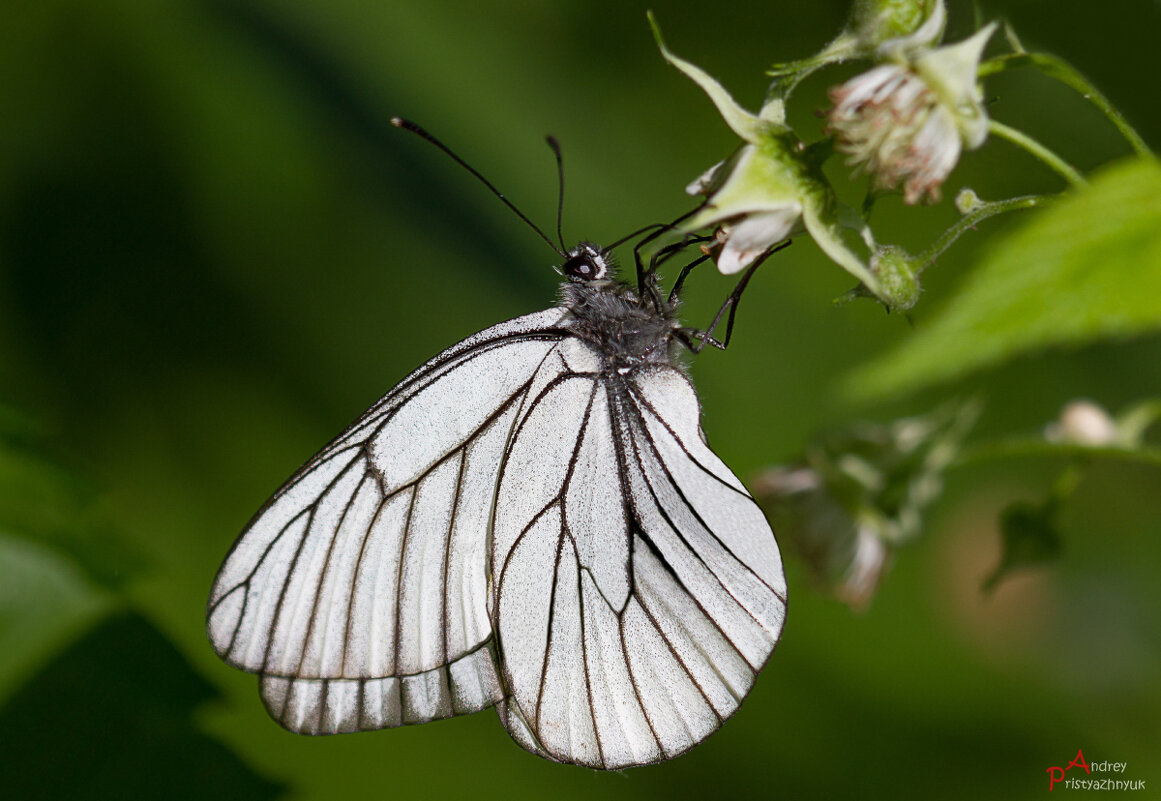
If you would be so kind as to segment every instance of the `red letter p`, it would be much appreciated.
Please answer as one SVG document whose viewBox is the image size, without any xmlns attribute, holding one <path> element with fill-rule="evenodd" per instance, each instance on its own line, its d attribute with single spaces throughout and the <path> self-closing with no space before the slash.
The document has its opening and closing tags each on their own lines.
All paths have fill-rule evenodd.
<svg viewBox="0 0 1161 801">
<path fill-rule="evenodd" d="M 1050 782 L 1049 789 L 1052 791 L 1054 783 L 1064 780 L 1065 770 L 1059 767 L 1051 767 L 1045 770 L 1049 773 Z M 1053 775 L 1054 770 L 1059 775 Z"/>
</svg>

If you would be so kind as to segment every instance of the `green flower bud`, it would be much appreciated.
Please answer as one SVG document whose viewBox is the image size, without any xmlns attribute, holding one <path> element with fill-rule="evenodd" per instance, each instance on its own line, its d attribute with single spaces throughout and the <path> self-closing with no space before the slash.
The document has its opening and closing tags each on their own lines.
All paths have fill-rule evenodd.
<svg viewBox="0 0 1161 801">
<path fill-rule="evenodd" d="M 984 205 L 984 201 L 980 198 L 976 192 L 970 188 L 965 188 L 960 190 L 955 199 L 955 205 L 957 209 L 961 214 L 966 215 L 977 210 Z"/>
<path fill-rule="evenodd" d="M 885 245 L 877 248 L 871 259 L 871 269 L 881 288 L 880 299 L 893 311 L 905 311 L 911 309 L 918 301 L 921 289 L 914 258 L 901 248 L 893 245 Z"/>
<path fill-rule="evenodd" d="M 933 45 L 939 41 L 944 31 L 946 16 L 943 0 L 856 0 L 846 26 L 841 33 L 819 52 L 807 58 L 775 65 L 768 73 L 778 79 L 771 90 L 785 97 L 803 79 L 823 66 L 855 58 L 883 57 L 898 53 L 904 54 Z"/>
<path fill-rule="evenodd" d="M 846 29 L 856 37 L 863 50 L 873 51 L 885 45 L 894 46 L 904 45 L 917 46 L 934 44 L 942 34 L 945 22 L 945 13 L 942 0 L 855 0 Z"/>
</svg>

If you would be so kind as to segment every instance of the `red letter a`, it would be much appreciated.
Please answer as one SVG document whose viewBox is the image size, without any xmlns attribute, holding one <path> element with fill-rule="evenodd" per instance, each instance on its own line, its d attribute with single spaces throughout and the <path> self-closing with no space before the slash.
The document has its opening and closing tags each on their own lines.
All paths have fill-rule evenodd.
<svg viewBox="0 0 1161 801">
<path fill-rule="evenodd" d="M 1065 770 L 1071 769 L 1072 767 L 1077 766 L 1083 767 L 1087 773 L 1091 775 L 1090 769 L 1083 756 L 1082 750 L 1078 748 L 1078 753 L 1075 759 L 1069 763 Z"/>
</svg>

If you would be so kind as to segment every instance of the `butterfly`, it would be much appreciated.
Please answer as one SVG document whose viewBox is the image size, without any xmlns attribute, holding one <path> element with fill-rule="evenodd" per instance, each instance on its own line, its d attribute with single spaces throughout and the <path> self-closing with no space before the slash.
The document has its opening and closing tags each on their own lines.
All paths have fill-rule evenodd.
<svg viewBox="0 0 1161 801">
<path fill-rule="evenodd" d="M 445 350 L 409 375 L 295 473 L 250 521 L 222 564 L 209 596 L 208 637 L 218 656 L 236 668 L 258 674 L 261 697 L 270 715 L 293 733 L 334 734 L 415 724 L 495 707 L 505 728 L 522 747 L 547 759 L 599 769 L 617 769 L 670 759 L 702 741 L 735 712 L 778 642 L 786 614 L 786 586 L 778 547 L 766 519 L 743 485 L 705 443 L 697 394 L 676 353 L 702 343 L 678 322 L 675 293 L 663 298 L 653 269 L 639 270 L 636 288 L 615 278 L 609 250 L 584 241 L 564 254 L 559 304 L 488 328 Z"/>
</svg>

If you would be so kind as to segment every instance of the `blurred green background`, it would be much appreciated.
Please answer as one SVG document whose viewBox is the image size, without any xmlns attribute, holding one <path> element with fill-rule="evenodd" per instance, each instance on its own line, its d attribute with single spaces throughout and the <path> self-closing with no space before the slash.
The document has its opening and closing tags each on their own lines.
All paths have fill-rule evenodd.
<svg viewBox="0 0 1161 801">
<path fill-rule="evenodd" d="M 417 120 L 448 142 L 546 228 L 552 225 L 557 174 L 543 134 L 562 141 L 567 177 L 565 237 L 607 241 L 690 208 L 681 188 L 731 149 L 734 139 L 697 87 L 664 63 L 649 36 L 644 2 L 307 2 L 303 0 L 7 0 L 0 35 L 0 528 L 0 796 L 7 798 L 390 798 L 411 796 L 673 798 L 1025 798 L 1045 791 L 1046 768 L 1084 756 L 1129 763 L 1125 776 L 1161 784 L 1161 480 L 1155 467 L 1097 464 L 1064 511 L 1065 552 L 1058 565 L 1014 578 L 986 597 L 978 584 L 999 557 L 996 514 L 1010 500 L 1041 497 L 1060 465 L 1030 459 L 955 471 L 921 542 L 901 553 L 869 611 L 857 615 L 817 590 L 792 555 L 787 562 L 792 603 L 783 641 L 741 712 L 704 744 L 669 764 L 607 775 L 542 762 L 513 745 L 491 712 L 406 729 L 319 739 L 289 735 L 265 716 L 251 677 L 225 667 L 210 650 L 203 631 L 204 601 L 220 560 L 250 515 L 296 467 L 418 363 L 479 328 L 548 305 L 554 297 L 553 255 L 499 203 L 433 148 L 387 124 L 396 113 Z M 849 422 L 926 411 L 943 397 L 979 393 L 989 400 L 979 434 L 1035 433 L 1072 397 L 1091 397 L 1114 411 L 1161 387 L 1161 338 L 1042 353 L 915 397 L 857 406 L 839 389 L 843 375 L 934 320 L 986 239 L 1017 219 L 986 222 L 925 274 L 925 295 L 909 321 L 868 302 L 831 306 L 852 281 L 805 239 L 763 268 L 749 289 L 731 350 L 694 359 L 709 440 L 740 476 L 797 456 L 812 433 Z M 1161 18 L 1156 2 L 1015 1 L 984 4 L 986 15 L 1010 18 L 1028 46 L 1063 55 L 1101 87 L 1153 145 L 1161 144 L 1156 51 Z M 768 64 L 811 54 L 843 26 L 846 2 L 701 3 L 650 2 L 674 51 L 708 69 L 751 108 L 761 103 Z M 1042 139 L 1084 170 L 1129 153 L 1113 129 L 1071 91 L 1028 72 L 989 82 L 989 113 Z M 986 199 L 1061 188 L 1057 177 L 1000 141 L 966 157 L 944 194 L 968 184 Z M 919 251 L 957 216 L 950 202 L 914 210 L 889 197 L 875 211 L 879 237 Z M 791 114 L 804 138 L 818 136 L 826 87 L 853 73 L 840 67 L 805 83 Z M 731 282 L 708 271 L 694 275 L 686 322 L 704 325 Z M 953 1 L 950 39 L 971 32 L 971 9 Z"/>
</svg>

